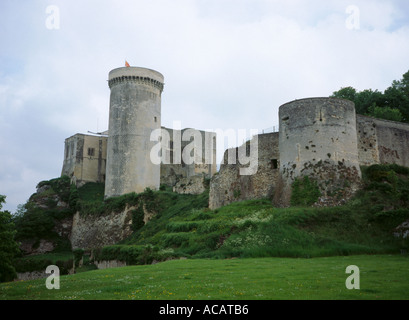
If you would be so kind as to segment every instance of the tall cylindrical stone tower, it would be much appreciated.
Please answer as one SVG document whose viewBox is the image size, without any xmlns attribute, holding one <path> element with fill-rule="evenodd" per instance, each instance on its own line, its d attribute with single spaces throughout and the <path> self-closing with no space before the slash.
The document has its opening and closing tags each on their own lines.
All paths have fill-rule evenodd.
<svg viewBox="0 0 409 320">
<path fill-rule="evenodd" d="M 109 127 L 107 150 L 105 198 L 132 192 L 143 192 L 145 188 L 158 189 L 160 181 L 160 165 L 153 164 L 150 158 L 150 152 L 155 142 L 149 141 L 152 130 L 161 128 L 161 95 L 165 81 L 163 75 L 156 71 L 144 68 L 134 67 L 122 67 L 110 71 L 108 83 L 111 91 L 110 96 Z"/>
<path fill-rule="evenodd" d="M 334 201 L 338 199 L 348 197 L 358 186 L 361 176 L 358 158 L 355 106 L 353 102 L 344 99 L 326 98 L 307 98 L 286 103 L 279 108 L 279 121 L 280 125 L 279 136 L 280 164 L 280 171 L 283 185 L 282 204 L 288 204 L 291 193 L 291 185 L 297 177 L 307 176 L 316 181 L 320 189 L 322 196 L 321 201 Z"/>
</svg>

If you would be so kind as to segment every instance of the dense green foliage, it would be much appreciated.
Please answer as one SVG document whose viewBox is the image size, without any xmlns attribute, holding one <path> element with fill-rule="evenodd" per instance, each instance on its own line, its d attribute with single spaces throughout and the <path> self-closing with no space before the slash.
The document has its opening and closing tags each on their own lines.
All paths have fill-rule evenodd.
<svg viewBox="0 0 409 320">
<path fill-rule="evenodd" d="M 16 275 L 16 272 L 13 263 L 14 259 L 19 253 L 18 245 L 14 238 L 16 232 L 12 219 L 11 214 L 7 211 L 1 211 L 4 201 L 5 203 L 6 196 L 0 194 L 0 282 L 13 280 Z"/>
<path fill-rule="evenodd" d="M 310 206 L 314 204 L 318 199 L 321 194 L 318 186 L 316 182 L 311 180 L 308 176 L 305 176 L 301 179 L 297 177 L 292 185 L 291 206 Z"/>
<path fill-rule="evenodd" d="M 50 265 L 55 265 L 59 267 L 60 273 L 61 275 L 65 275 L 69 274 L 69 272 L 73 267 L 73 260 L 71 255 L 70 258 L 64 257 L 63 260 L 58 260 L 54 261 L 43 256 L 43 255 L 34 258 L 30 257 L 18 258 L 14 263 L 15 268 L 17 272 L 22 272 L 20 273 L 38 271 L 43 271 Z"/>
<path fill-rule="evenodd" d="M 52 240 L 57 246 L 57 250 L 70 250 L 70 245 L 68 239 L 65 239 L 58 235 L 54 229 L 56 222 L 73 215 L 74 210 L 69 206 L 58 207 L 58 202 L 67 203 L 75 203 L 75 198 L 76 190 L 71 187 L 69 178 L 65 176 L 41 182 L 36 186 L 44 190 L 32 195 L 27 203 L 20 207 L 19 211 L 13 216 L 13 220 L 16 226 L 16 239 L 20 241 L 23 240 L 34 240 L 34 244 L 39 244 L 41 239 Z"/>
<path fill-rule="evenodd" d="M 359 114 L 371 116 L 378 118 L 409 123 L 409 71 L 403 75 L 401 80 L 394 80 L 391 85 L 383 92 L 369 89 L 358 92 L 354 87 L 345 87 L 332 93 L 331 97 L 342 98 L 350 100 L 355 103 L 356 112 Z"/>
</svg>

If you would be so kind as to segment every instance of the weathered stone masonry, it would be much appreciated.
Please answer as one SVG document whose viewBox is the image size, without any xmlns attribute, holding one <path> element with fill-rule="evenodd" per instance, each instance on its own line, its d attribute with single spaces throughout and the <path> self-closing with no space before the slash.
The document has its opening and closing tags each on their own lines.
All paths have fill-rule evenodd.
<svg viewBox="0 0 409 320">
<path fill-rule="evenodd" d="M 307 175 L 319 183 L 322 195 L 319 200 L 322 205 L 336 205 L 341 203 L 331 198 L 331 194 L 342 188 L 344 201 L 359 188 L 361 174 L 360 166 L 385 163 L 394 163 L 404 166 L 409 166 L 409 124 L 385 120 L 355 114 L 354 104 L 348 100 L 329 98 L 309 98 L 288 102 L 279 108 L 280 133 L 259 135 L 259 170 L 252 176 L 240 176 L 239 172 L 240 164 L 221 165 L 219 173 L 212 178 L 210 187 L 209 208 L 214 209 L 232 202 L 248 199 L 273 198 L 276 206 L 289 206 L 291 195 L 291 185 L 295 178 Z M 224 157 L 226 162 L 227 149 Z"/>
<path fill-rule="evenodd" d="M 160 184 L 160 166 L 152 162 L 150 158 L 150 151 L 155 143 L 149 139 L 153 130 L 161 128 L 161 97 L 164 79 L 160 73 L 149 69 L 134 67 L 124 67 L 112 70 L 109 74 L 110 102 L 106 173 L 105 190 L 105 197 L 117 196 L 132 192 L 143 192 L 145 188 L 158 189 Z"/>
</svg>

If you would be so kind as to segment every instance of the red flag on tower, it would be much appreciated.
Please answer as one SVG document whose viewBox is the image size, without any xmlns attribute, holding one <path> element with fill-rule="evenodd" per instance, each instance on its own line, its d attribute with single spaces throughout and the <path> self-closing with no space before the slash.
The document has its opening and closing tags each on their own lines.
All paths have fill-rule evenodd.
<svg viewBox="0 0 409 320">
<path fill-rule="evenodd" d="M 126 67 L 130 67 L 129 63 L 125 60 L 125 65 Z"/>
</svg>

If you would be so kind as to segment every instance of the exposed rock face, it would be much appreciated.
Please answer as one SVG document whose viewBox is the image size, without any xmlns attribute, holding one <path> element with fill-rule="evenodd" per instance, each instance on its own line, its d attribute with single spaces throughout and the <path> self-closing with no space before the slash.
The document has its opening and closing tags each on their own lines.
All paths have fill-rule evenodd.
<svg viewBox="0 0 409 320">
<path fill-rule="evenodd" d="M 38 242 L 35 240 L 25 240 L 21 241 L 20 248 L 24 253 L 25 255 L 29 255 L 42 254 L 53 251 L 56 247 L 54 243 L 50 241 L 42 239 Z"/>
<path fill-rule="evenodd" d="M 394 234 L 396 237 L 400 237 L 404 239 L 409 238 L 409 219 L 401 224 L 394 230 Z"/>
<path fill-rule="evenodd" d="M 69 239 L 71 235 L 72 230 L 73 218 L 71 217 L 66 218 L 61 220 L 55 220 L 55 222 L 54 231 L 61 237 Z"/>
<path fill-rule="evenodd" d="M 257 136 L 258 144 L 258 151 L 256 155 L 248 155 L 258 158 L 257 169 L 255 173 L 248 175 L 244 175 L 240 173 L 240 169 L 247 167 L 238 161 L 234 164 L 228 164 L 228 149 L 224 155 L 224 164 L 221 165 L 219 173 L 214 176 L 210 182 L 209 205 L 209 209 L 215 209 L 233 202 L 251 199 L 256 199 L 269 198 L 273 195 L 279 174 L 278 133 L 262 134 Z M 240 147 L 251 152 L 249 148 L 249 141 L 235 150 L 238 155 Z"/>
<path fill-rule="evenodd" d="M 72 232 L 70 238 L 73 249 L 79 248 L 86 249 L 97 248 L 114 244 L 128 237 L 132 232 L 131 226 L 132 224 L 132 210 L 136 208 L 127 206 L 123 212 L 117 213 L 111 213 L 103 215 L 81 215 L 78 211 L 73 217 Z"/>
</svg>

